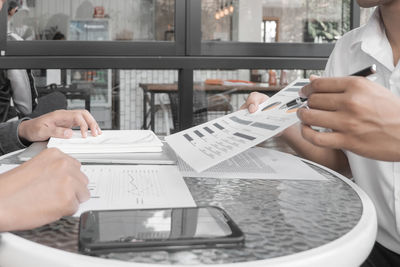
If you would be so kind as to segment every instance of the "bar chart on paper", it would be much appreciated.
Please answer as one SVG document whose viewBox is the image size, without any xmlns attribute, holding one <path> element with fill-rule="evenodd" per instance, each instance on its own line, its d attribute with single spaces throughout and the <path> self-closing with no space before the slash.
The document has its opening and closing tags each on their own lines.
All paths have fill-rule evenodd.
<svg viewBox="0 0 400 267">
<path fill-rule="evenodd" d="M 310 81 L 306 79 L 301 79 L 292 83 L 262 104 L 260 106 L 257 112 L 251 114 L 246 110 L 241 110 L 195 127 L 186 130 L 167 137 L 165 139 L 172 149 L 189 165 L 199 173 L 248 149 L 279 133 L 288 127 L 298 122 L 296 112 L 303 104 L 286 107 L 285 104 L 297 98 L 299 90 Z"/>
</svg>

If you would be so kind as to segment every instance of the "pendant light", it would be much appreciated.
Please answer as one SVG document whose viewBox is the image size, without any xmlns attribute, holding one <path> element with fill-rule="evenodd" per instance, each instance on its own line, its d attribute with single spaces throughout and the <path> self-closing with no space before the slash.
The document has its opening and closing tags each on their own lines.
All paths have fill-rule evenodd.
<svg viewBox="0 0 400 267">
<path fill-rule="evenodd" d="M 224 10 L 223 8 L 224 14 L 225 16 L 229 15 L 230 11 L 229 13 L 228 3 L 226 1 L 225 5 Z"/>
<path fill-rule="evenodd" d="M 223 18 L 225 15 L 224 11 L 223 8 L 224 10 L 223 5 L 223 1 L 221 1 L 221 4 L 219 12 L 220 18 Z"/>
<path fill-rule="evenodd" d="M 235 8 L 233 2 L 233 0 L 232 0 L 230 5 L 229 8 L 229 12 L 232 14 L 233 13 Z"/>
<path fill-rule="evenodd" d="M 218 8 L 215 14 L 215 19 L 218 20 L 220 19 L 220 16 Z"/>
</svg>

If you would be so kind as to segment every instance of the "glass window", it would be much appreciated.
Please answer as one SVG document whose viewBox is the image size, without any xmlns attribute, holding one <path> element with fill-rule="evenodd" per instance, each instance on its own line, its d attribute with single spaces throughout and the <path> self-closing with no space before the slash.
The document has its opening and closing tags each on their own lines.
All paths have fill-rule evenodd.
<svg viewBox="0 0 400 267">
<path fill-rule="evenodd" d="M 251 42 L 294 42 L 298 43 L 305 42 L 334 42 L 344 33 L 350 29 L 350 0 L 300 0 L 296 1 L 274 0 L 202 0 L 202 39 L 206 41 L 228 41 Z"/>
<path fill-rule="evenodd" d="M 193 103 L 194 125 L 200 124 L 238 110 L 245 102 L 249 94 L 253 91 L 258 91 L 271 96 L 291 82 L 299 78 L 309 77 L 311 74 L 322 75 L 323 70 L 286 70 L 264 69 L 255 69 L 251 70 L 241 69 L 236 70 L 196 70 L 194 73 L 194 96 Z"/>
<path fill-rule="evenodd" d="M 69 40 L 102 41 L 122 40 L 129 41 L 174 41 L 174 16 L 175 0 L 115 0 L 111 1 L 103 0 L 33 0 L 29 1 L 14 0 L 17 5 L 17 12 L 9 17 L 9 32 L 13 33 L 14 39 L 25 40 Z"/>
<path fill-rule="evenodd" d="M 3 87 L 10 86 L 9 100 L 14 97 L 12 93 L 15 89 L 6 81 L 22 75 L 32 77 L 38 94 L 38 105 L 33 107 L 34 114 L 40 115 L 56 109 L 86 109 L 90 111 L 102 129 L 119 129 L 123 130 L 144 129 L 149 129 L 153 126 L 155 133 L 162 135 L 168 134 L 181 127 L 177 116 L 179 100 L 177 96 L 177 89 L 178 71 L 174 70 L 96 69 L 89 70 L 77 69 L 68 70 L 52 69 L 45 69 L 21 70 L 0 70 L 1 81 L 4 81 Z M 18 106 L 22 101 L 15 101 L 11 108 L 0 106 L 0 117 L 5 121 L 18 116 Z M 25 90 L 31 94 L 32 89 L 29 83 L 20 84 L 18 90 Z M 28 111 L 20 116 L 30 116 L 32 111 Z M 8 96 L 4 96 L 4 103 Z M 13 84 L 20 82 L 16 80 Z M 31 100 L 28 104 L 32 105 Z"/>
<path fill-rule="evenodd" d="M 279 39 L 279 18 L 263 18 L 262 25 L 261 24 L 262 36 L 262 40 L 264 43 L 268 43 L 277 42 Z"/>
</svg>

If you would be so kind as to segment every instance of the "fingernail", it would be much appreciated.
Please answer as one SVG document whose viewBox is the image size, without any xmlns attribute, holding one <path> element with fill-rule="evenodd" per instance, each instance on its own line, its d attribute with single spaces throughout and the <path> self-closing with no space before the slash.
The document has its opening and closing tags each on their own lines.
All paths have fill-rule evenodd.
<svg viewBox="0 0 400 267">
<path fill-rule="evenodd" d="M 86 138 L 87 136 L 87 132 L 85 132 L 82 134 L 83 138 Z"/>
<path fill-rule="evenodd" d="M 300 107 L 297 111 L 297 115 L 300 119 L 301 114 L 303 111 L 303 110 L 307 109 L 303 107 L 301 109 Z"/>
</svg>

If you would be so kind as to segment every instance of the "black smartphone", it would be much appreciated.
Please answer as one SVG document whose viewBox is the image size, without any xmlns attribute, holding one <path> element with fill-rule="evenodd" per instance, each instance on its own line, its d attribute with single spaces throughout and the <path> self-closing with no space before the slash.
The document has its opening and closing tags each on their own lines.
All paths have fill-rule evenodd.
<svg viewBox="0 0 400 267">
<path fill-rule="evenodd" d="M 244 236 L 241 230 L 225 211 L 218 207 L 212 206 L 203 206 L 205 207 L 132 210 L 123 210 L 89 211 L 82 214 L 80 218 L 79 231 L 79 249 L 82 253 L 93 255 L 115 252 L 145 251 L 158 250 L 177 250 L 201 248 L 232 247 L 242 246 L 244 242 Z"/>
</svg>

